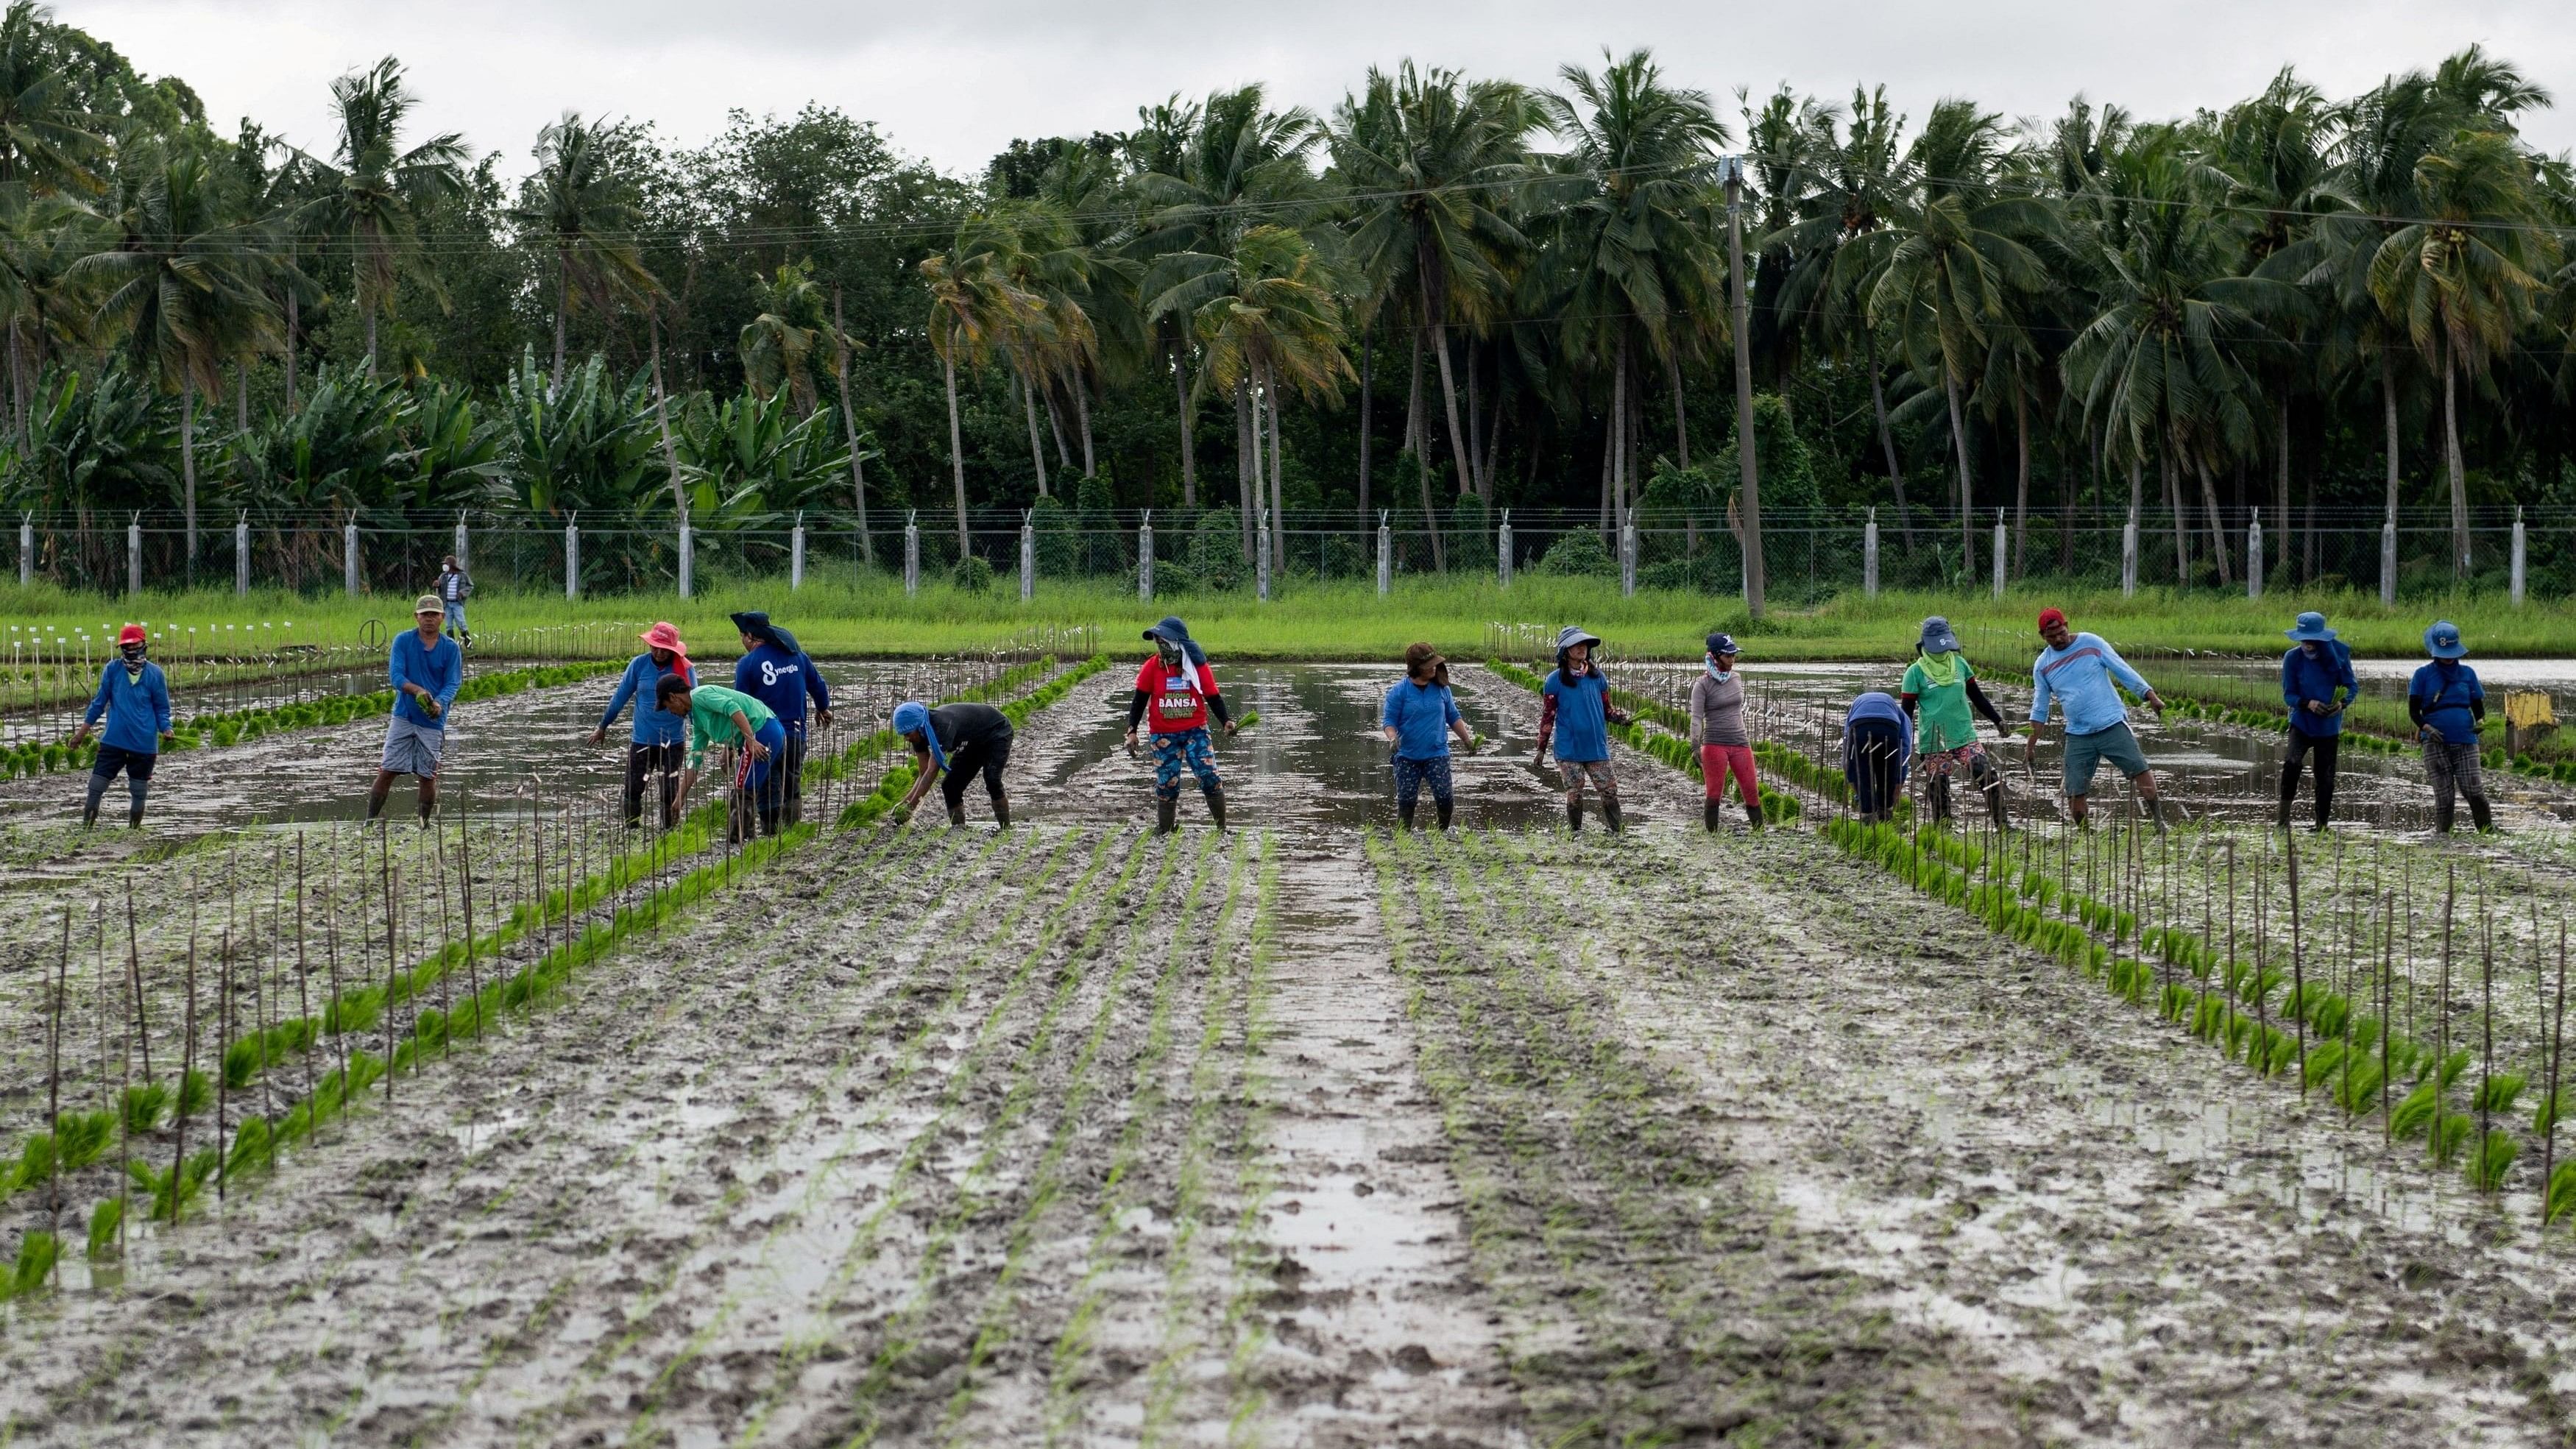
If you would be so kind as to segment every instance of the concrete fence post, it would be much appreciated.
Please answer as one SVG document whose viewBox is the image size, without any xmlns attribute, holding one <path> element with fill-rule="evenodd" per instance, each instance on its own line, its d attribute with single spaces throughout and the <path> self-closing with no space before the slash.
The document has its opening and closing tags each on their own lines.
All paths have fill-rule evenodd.
<svg viewBox="0 0 2576 1449">
<path fill-rule="evenodd" d="M 1148 509 L 1143 515 L 1138 529 L 1137 554 L 1137 586 L 1139 602 L 1151 602 L 1154 591 L 1154 536 Z"/>
<path fill-rule="evenodd" d="M 1875 599 L 1879 592 L 1879 539 L 1878 528 L 1874 506 L 1868 509 L 1863 532 L 1863 553 L 1862 557 L 1864 598 Z"/>
<path fill-rule="evenodd" d="M 2133 597 L 2137 590 L 2139 554 L 2139 526 L 2136 508 L 2132 508 L 2122 528 L 2121 541 L 2121 588 L 2123 597 Z"/>
<path fill-rule="evenodd" d="M 1503 511 L 1497 534 L 1497 571 L 1498 587 L 1507 590 L 1511 585 L 1514 561 L 1513 552 L 1513 538 L 1508 509 Z"/>
<path fill-rule="evenodd" d="M 790 591 L 801 590 L 805 569 L 807 534 L 800 509 L 791 530 Z"/>
<path fill-rule="evenodd" d="M 684 510 L 679 519 L 677 540 L 678 544 L 678 596 L 684 600 L 693 597 L 694 533 L 689 517 Z"/>
<path fill-rule="evenodd" d="M 34 552 L 34 537 L 31 516 L 23 514 L 19 535 L 18 581 L 21 588 L 31 587 Z"/>
<path fill-rule="evenodd" d="M 1024 604 L 1032 601 L 1034 592 L 1035 562 L 1033 510 L 1024 510 L 1022 527 L 1019 532 L 1019 599 Z"/>
<path fill-rule="evenodd" d="M 1619 561 L 1622 593 L 1623 597 L 1633 597 L 1636 589 L 1637 561 L 1637 536 L 1635 524 L 1631 521 L 1622 524 L 1619 537 Z"/>
<path fill-rule="evenodd" d="M 1270 509 L 1263 508 L 1257 511 L 1256 579 L 1258 600 L 1266 603 L 1272 598 L 1272 535 L 1270 527 Z"/>
<path fill-rule="evenodd" d="M 1992 534 L 1991 596 L 1998 601 L 2004 596 L 2009 540 L 2004 511 L 1998 508 Z"/>
<path fill-rule="evenodd" d="M 461 511 L 453 529 L 453 551 L 460 570 L 470 570 L 469 545 L 469 531 L 465 516 Z"/>
<path fill-rule="evenodd" d="M 250 583 L 250 536 L 245 514 L 238 515 L 234 533 L 236 596 L 246 598 Z"/>
<path fill-rule="evenodd" d="M 361 575 L 359 529 L 352 514 L 344 524 L 343 536 L 344 546 L 344 592 L 353 597 L 361 593 Z"/>
<path fill-rule="evenodd" d="M 920 579 L 920 536 L 917 521 L 917 511 L 908 511 L 904 535 L 904 559 L 903 568 L 904 586 L 907 597 L 917 595 Z"/>
<path fill-rule="evenodd" d="M 2510 605 L 2518 609 L 2524 605 L 2526 593 L 2527 537 L 2521 504 L 2517 505 L 2511 532 L 2509 588 Z"/>
<path fill-rule="evenodd" d="M 139 514 L 130 515 L 127 537 L 127 589 L 129 596 L 139 596 L 142 591 L 142 535 L 139 523 Z M 351 524 L 350 531 L 352 556 L 354 560 L 355 526 Z M 350 566 L 354 576 L 354 561 Z"/>
<path fill-rule="evenodd" d="M 2393 506 L 2387 512 L 2381 533 L 2380 548 L 2380 601 L 2383 607 L 2393 607 L 2396 598 L 2397 542 L 2396 514 Z"/>
<path fill-rule="evenodd" d="M 578 599 L 580 591 L 581 570 L 578 527 L 569 516 L 564 531 L 565 597 L 569 600 Z"/>
<path fill-rule="evenodd" d="M 2260 509 L 2252 510 L 2247 533 L 2247 587 L 2249 599 L 2258 600 L 2262 597 L 2264 585 L 2264 534 L 2260 519 Z"/>
<path fill-rule="evenodd" d="M 1391 594 L 1392 566 L 1392 535 L 1389 511 L 1381 510 L 1380 523 L 1377 532 L 1376 592 L 1382 598 Z"/>
</svg>

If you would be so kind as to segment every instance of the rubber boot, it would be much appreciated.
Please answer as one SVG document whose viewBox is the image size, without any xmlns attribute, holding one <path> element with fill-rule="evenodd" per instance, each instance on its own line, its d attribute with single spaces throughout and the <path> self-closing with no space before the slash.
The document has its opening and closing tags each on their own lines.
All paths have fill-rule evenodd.
<svg viewBox="0 0 2576 1449">
<path fill-rule="evenodd" d="M 1176 828 L 1177 799 L 1158 798 L 1156 830 L 1158 834 L 1169 834 Z"/>
<path fill-rule="evenodd" d="M 1566 808 L 1569 833 L 1579 835 L 1582 828 L 1583 808 L 1580 800 L 1568 800 Z"/>
<path fill-rule="evenodd" d="M 1451 828 L 1454 811 L 1454 799 L 1435 800 L 1438 829 L 1445 832 Z"/>
<path fill-rule="evenodd" d="M 2160 835 L 2167 833 L 2167 825 L 2160 797 L 2146 797 L 2142 803 L 2154 830 Z"/>
<path fill-rule="evenodd" d="M 2280 798 L 2277 804 L 2274 826 L 2276 830 L 2287 832 L 2291 827 L 2291 814 L 2294 803 L 2294 797 L 2285 796 Z"/>
<path fill-rule="evenodd" d="M 997 794 L 990 797 L 998 827 L 1002 829 L 1008 829 L 1011 823 L 1009 806 L 1007 797 Z"/>
<path fill-rule="evenodd" d="M 2010 828 L 2008 807 L 2003 790 L 1999 784 L 1985 791 L 1993 825 L 1998 834 L 2009 833 Z"/>
<path fill-rule="evenodd" d="M 1614 796 L 1605 796 L 1602 802 L 1602 811 L 1607 829 L 1614 834 L 1622 832 L 1622 822 L 1621 809 L 1618 799 Z"/>
<path fill-rule="evenodd" d="M 2469 803 L 2472 819 L 2476 830 L 2481 833 L 2489 833 L 2495 830 L 2489 801 L 2482 796 L 2470 796 Z"/>
<path fill-rule="evenodd" d="M 1749 828 L 1757 832 L 1765 827 L 1763 808 L 1758 797 L 1744 802 Z"/>
<path fill-rule="evenodd" d="M 149 781 L 128 778 L 129 806 L 129 829 L 140 829 L 144 818 L 149 787 Z M 92 812 L 93 819 L 95 814 L 94 808 Z"/>
<path fill-rule="evenodd" d="M 92 774 L 88 781 L 82 819 L 84 828 L 94 827 L 108 780 L 103 776 Z"/>
<path fill-rule="evenodd" d="M 965 824 L 965 813 L 962 802 L 946 806 L 947 815 L 952 828 L 963 828 Z"/>
<path fill-rule="evenodd" d="M 1226 811 L 1224 794 L 1221 786 L 1207 786 L 1203 789 L 1213 825 L 1220 831 L 1226 828 Z"/>
<path fill-rule="evenodd" d="M 1413 828 L 1417 804 L 1399 802 L 1398 809 L 1400 827 L 1408 830 Z"/>
<path fill-rule="evenodd" d="M 2435 833 L 2447 835 L 2452 831 L 2455 819 L 2455 806 L 2453 802 L 2445 800 L 2436 802 L 2433 828 Z"/>
<path fill-rule="evenodd" d="M 1704 799 L 1703 810 L 1703 820 L 1704 830 L 1713 833 L 1720 829 L 1722 806 L 1720 800 L 1713 799 Z"/>
</svg>

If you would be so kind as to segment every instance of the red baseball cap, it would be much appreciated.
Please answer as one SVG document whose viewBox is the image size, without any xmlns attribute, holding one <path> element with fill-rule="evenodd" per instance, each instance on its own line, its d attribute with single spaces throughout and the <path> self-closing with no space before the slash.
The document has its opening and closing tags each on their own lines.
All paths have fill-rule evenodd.
<svg viewBox="0 0 2576 1449">
<path fill-rule="evenodd" d="M 128 624 L 120 630 L 117 640 L 119 647 L 132 644 L 142 644 L 146 642 L 146 631 L 140 624 Z"/>
<path fill-rule="evenodd" d="M 2037 618 L 2037 625 L 2042 631 L 2053 625 L 2063 627 L 2068 623 L 2067 616 L 2058 608 L 2050 607 L 2042 609 Z"/>
</svg>

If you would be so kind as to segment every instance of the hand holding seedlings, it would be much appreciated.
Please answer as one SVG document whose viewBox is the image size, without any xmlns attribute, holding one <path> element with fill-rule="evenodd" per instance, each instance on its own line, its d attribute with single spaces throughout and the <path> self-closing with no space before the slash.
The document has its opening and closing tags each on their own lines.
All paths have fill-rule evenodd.
<svg viewBox="0 0 2576 1449">
<path fill-rule="evenodd" d="M 1225 823 L 1225 799 L 1206 724 L 1212 715 L 1232 735 L 1236 728 L 1203 650 L 1177 616 L 1167 616 L 1141 634 L 1156 650 L 1138 670 L 1129 702 L 1126 739 L 1132 752 L 1139 724 L 1148 724 L 1154 757 L 1157 831 L 1167 833 L 1176 827 L 1180 780 L 1184 771 L 1194 776 L 1206 800 L 1213 823 L 1222 829 Z"/>
<path fill-rule="evenodd" d="M 980 773 L 998 825 L 1007 829 L 1011 820 L 1001 772 L 1008 762 L 1015 731 L 1007 715 L 993 705 L 971 702 L 949 704 L 933 709 L 917 701 L 906 701 L 893 710 L 891 727 L 913 750 L 915 779 L 895 813 L 906 821 L 935 782 L 941 786 L 951 827 L 964 825 L 963 793 Z"/>
<path fill-rule="evenodd" d="M 379 819 L 394 778 L 405 773 L 418 780 L 419 817 L 426 827 L 435 805 L 437 775 L 445 741 L 444 711 L 455 699 L 464 681 L 461 646 L 443 631 L 444 607 L 436 595 L 422 595 L 415 606 L 416 629 L 394 637 L 388 655 L 388 680 L 395 693 L 379 769 L 369 792 L 368 820 Z"/>
<path fill-rule="evenodd" d="M 676 816 L 703 770 L 705 753 L 710 746 L 739 746 L 740 752 L 734 776 L 736 818 L 731 828 L 747 836 L 758 817 L 751 804 L 758 799 L 786 742 L 784 730 L 768 707 L 753 697 L 719 685 L 690 686 L 684 677 L 675 673 L 663 675 L 656 685 L 655 704 L 661 712 L 686 718 L 689 758 L 670 808 Z"/>
</svg>

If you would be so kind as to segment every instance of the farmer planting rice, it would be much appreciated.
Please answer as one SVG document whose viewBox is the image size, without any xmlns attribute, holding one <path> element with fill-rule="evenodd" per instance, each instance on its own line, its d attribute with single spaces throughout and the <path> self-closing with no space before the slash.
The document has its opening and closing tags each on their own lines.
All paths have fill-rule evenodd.
<svg viewBox="0 0 2576 1449">
<path fill-rule="evenodd" d="M 1760 793 L 1751 743 L 1743 720 L 1744 686 L 1734 666 L 1740 649 L 1731 635 L 1722 631 L 1707 635 L 1703 677 L 1693 682 L 1689 703 L 1691 742 L 1698 747 L 1704 782 L 1703 825 L 1708 832 L 1718 830 L 1727 779 L 1732 774 L 1751 829 L 1763 828 Z"/>
<path fill-rule="evenodd" d="M 2099 635 L 2071 631 L 2065 613 L 2051 606 L 2038 615 L 2038 627 L 2046 646 L 2033 665 L 2034 692 L 2025 757 L 2029 757 L 2047 723 L 2052 700 L 2061 703 L 2065 713 L 2063 784 L 2073 818 L 2079 827 L 2087 822 L 2087 799 L 2097 767 L 2106 760 L 2120 770 L 2136 790 L 2142 807 L 2160 832 L 2165 824 L 2152 775 L 2132 729 L 2114 681 L 2161 714 L 2164 702 L 2148 683 Z"/>
<path fill-rule="evenodd" d="M 1864 821 L 1879 822 L 1890 819 L 1907 777 L 1913 739 L 1903 708 L 1895 698 L 1879 690 L 1861 693 L 1847 711 L 1844 723 L 1843 774 L 1852 791 L 1856 810 Z"/>
<path fill-rule="evenodd" d="M 124 625 L 118 636 L 119 658 L 106 664 L 83 721 L 69 741 L 76 749 L 105 715 L 107 723 L 88 780 L 82 818 L 84 827 L 94 826 L 105 791 L 121 770 L 127 778 L 129 827 L 140 828 L 160 746 L 171 736 L 171 706 L 163 670 L 146 659 L 147 637 L 142 625 Z"/>
<path fill-rule="evenodd" d="M 437 774 L 443 753 L 447 712 L 464 680 L 460 645 L 443 634 L 444 606 L 436 594 L 425 594 L 415 604 L 416 629 L 397 636 L 390 647 L 388 673 L 396 695 L 385 738 L 380 766 L 370 790 L 367 819 L 379 820 L 395 777 L 408 773 L 418 780 L 418 817 L 425 828 L 435 807 Z"/>
<path fill-rule="evenodd" d="M 1003 711 L 989 704 L 969 702 L 932 707 L 909 701 L 896 706 L 891 727 L 910 745 L 915 755 L 915 781 L 895 813 L 896 820 L 907 820 L 935 781 L 941 786 L 951 827 L 964 825 L 964 792 L 980 773 L 998 825 L 1007 828 L 1011 820 L 1002 775 L 1010 754 L 1015 729 Z"/>
<path fill-rule="evenodd" d="M 733 746 L 737 751 L 733 782 L 735 789 L 728 825 L 729 837 L 738 840 L 751 838 L 756 817 L 753 804 L 784 746 L 784 731 L 766 706 L 741 692 L 715 685 L 691 686 L 678 674 L 665 674 L 656 685 L 656 702 L 661 711 L 686 718 L 690 749 L 689 765 L 681 775 L 673 804 L 674 813 L 683 808 L 688 795 L 703 771 L 705 754 L 711 745 Z"/>
<path fill-rule="evenodd" d="M 1427 641 L 1408 645 L 1405 656 L 1406 678 L 1387 690 L 1382 709 L 1381 732 L 1392 749 L 1398 813 L 1402 826 L 1412 828 L 1422 789 L 1427 785 L 1432 793 L 1440 829 L 1450 828 L 1455 802 L 1447 741 L 1453 736 L 1472 753 L 1473 741 L 1446 683 L 1446 662 Z"/>
<path fill-rule="evenodd" d="M 1230 737 L 1236 730 L 1202 648 L 1190 636 L 1182 619 L 1169 615 L 1141 634 L 1155 645 L 1155 654 L 1144 661 L 1136 678 L 1124 740 L 1130 754 L 1136 750 L 1139 721 L 1148 723 L 1154 762 L 1158 832 L 1175 829 L 1181 775 L 1185 770 L 1197 779 L 1215 826 L 1225 826 L 1225 801 L 1206 723 L 1212 713 Z"/>
<path fill-rule="evenodd" d="M 2409 716 L 2417 730 L 2435 800 L 2435 832 L 2450 833 L 2455 820 L 2455 794 L 2466 795 L 2475 828 L 2483 833 L 2493 829 L 2490 803 L 2483 788 L 2478 736 L 2485 709 L 2483 690 L 2475 670 L 2461 662 L 2467 652 L 2458 626 L 2444 619 L 2426 629 L 2422 642 L 2431 659 L 2412 674 L 2408 691 Z"/>
<path fill-rule="evenodd" d="M 1602 641 L 1575 626 L 1566 626 L 1557 638 L 1557 666 L 1542 689 L 1543 702 L 1534 763 L 1545 760 L 1553 736 L 1555 755 L 1564 783 L 1569 832 L 1581 832 L 1582 797 L 1587 784 L 1598 793 L 1605 825 L 1614 835 L 1622 829 L 1621 811 L 1608 748 L 1608 725 L 1628 723 L 1629 716 L 1609 701 L 1609 686 L 1592 661 L 1590 650 Z"/>
<path fill-rule="evenodd" d="M 766 612 L 748 611 L 731 614 L 745 651 L 736 664 L 733 687 L 768 706 L 784 729 L 786 745 L 758 803 L 764 831 L 775 834 L 782 821 L 792 825 L 801 821 L 802 794 L 801 775 L 807 748 L 807 702 L 812 699 L 814 722 L 828 726 L 831 721 L 829 692 L 815 663 L 802 651 L 792 633 L 771 623 Z"/>
<path fill-rule="evenodd" d="M 2303 760 L 2314 756 L 2314 832 L 2328 829 L 2335 786 L 2343 712 L 2359 692 L 2348 649 L 2318 611 L 2301 612 L 2285 635 L 2295 643 L 2281 658 L 2282 693 L 2290 717 L 2280 784 L 2275 828 L 2289 830 Z"/>
<path fill-rule="evenodd" d="M 693 688 L 697 677 L 675 625 L 661 620 L 639 636 L 649 647 L 629 662 L 590 740 L 594 746 L 602 745 L 619 712 L 633 702 L 631 735 L 623 788 L 625 824 L 632 829 L 640 824 L 642 796 L 647 779 L 658 779 L 664 829 L 677 822 L 677 780 L 683 765 L 687 731 L 685 718 L 659 709 L 654 702 L 659 681 L 666 675 L 676 676 Z"/>
<path fill-rule="evenodd" d="M 1950 814 L 1950 779 L 1963 775 L 1984 795 L 1995 828 L 2008 828 L 2001 774 L 1975 736 L 1973 710 L 1986 716 L 2001 737 L 2009 738 L 2013 730 L 1986 696 L 1947 618 L 1935 615 L 1924 619 L 1918 638 L 1918 655 L 1903 675 L 1899 702 L 1917 720 L 1914 756 L 1926 777 L 1932 815 L 1937 822 Z"/>
</svg>

